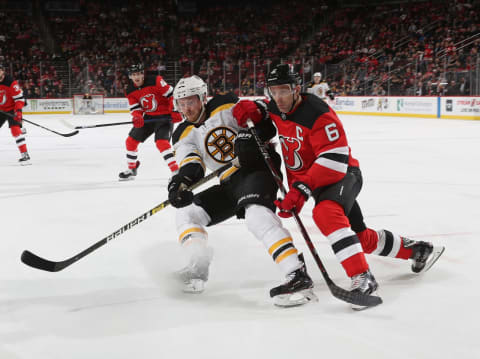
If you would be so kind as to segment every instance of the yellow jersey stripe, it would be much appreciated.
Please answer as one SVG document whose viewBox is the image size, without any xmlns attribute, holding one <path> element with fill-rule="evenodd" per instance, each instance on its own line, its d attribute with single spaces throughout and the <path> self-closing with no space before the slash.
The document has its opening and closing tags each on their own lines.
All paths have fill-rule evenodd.
<svg viewBox="0 0 480 359">
<path fill-rule="evenodd" d="M 234 106 L 236 104 L 230 103 L 226 103 L 228 104 L 225 104 L 216 108 L 215 110 L 211 112 L 210 117 L 212 117 L 217 113 L 224 110 L 228 109 Z"/>
<path fill-rule="evenodd" d="M 178 167 L 181 167 L 186 164 L 193 161 L 199 162 L 197 163 L 200 164 L 205 171 L 205 165 L 200 157 L 194 156 L 196 157 L 190 156 L 192 157 L 187 157 L 180 162 L 180 166 Z"/>
<path fill-rule="evenodd" d="M 195 128 L 192 124 L 191 126 L 186 127 L 184 131 L 182 133 L 179 140 L 181 140 L 187 136 L 188 136 L 188 134 Z"/>
</svg>

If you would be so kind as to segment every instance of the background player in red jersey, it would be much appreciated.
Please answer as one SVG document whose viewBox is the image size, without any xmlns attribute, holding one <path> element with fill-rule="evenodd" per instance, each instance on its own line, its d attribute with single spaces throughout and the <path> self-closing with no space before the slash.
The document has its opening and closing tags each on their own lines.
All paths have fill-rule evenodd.
<svg viewBox="0 0 480 359">
<path fill-rule="evenodd" d="M 31 164 L 25 141 L 25 137 L 21 130 L 22 122 L 22 109 L 25 104 L 25 100 L 23 92 L 18 83 L 5 73 L 5 69 L 2 63 L 0 66 L 0 110 L 6 112 L 13 114 L 14 118 L 8 116 L 0 113 L 0 128 L 7 120 L 9 125 L 11 133 L 15 140 L 21 154 L 19 161 L 20 165 L 26 165 Z"/>
<path fill-rule="evenodd" d="M 165 82 L 162 76 L 145 76 L 143 64 L 136 64 L 131 66 L 128 71 L 130 81 L 126 93 L 134 126 L 130 131 L 126 141 L 127 159 L 128 169 L 119 174 L 119 180 L 123 181 L 134 179 L 137 173 L 137 169 L 140 163 L 137 159 L 137 149 L 140 142 L 143 142 L 154 133 L 156 146 L 162 155 L 170 170 L 174 173 L 179 169 L 172 149 L 169 141 L 173 128 L 172 113 L 176 120 L 180 118 L 178 114 L 173 112 L 173 88 Z"/>
<path fill-rule="evenodd" d="M 268 106 L 268 112 L 277 127 L 282 149 L 289 187 L 290 188 L 284 199 L 276 202 L 281 217 L 290 217 L 292 209 L 300 212 L 306 200 L 310 197 L 314 197 L 313 219 L 320 230 L 328 239 L 337 258 L 352 281 L 351 291 L 372 294 L 377 290 L 378 285 L 368 266 L 364 253 L 372 253 L 384 256 L 413 260 L 412 269 L 416 274 L 428 270 L 443 252 L 445 247 L 434 247 L 431 243 L 411 240 L 386 230 L 375 231 L 366 227 L 361 210 L 356 200 L 362 186 L 362 177 L 358 161 L 353 157 L 341 122 L 334 111 L 325 102 L 310 94 L 300 93 L 300 78 L 289 65 L 279 65 L 270 72 L 267 81 L 268 92 L 272 100 Z M 256 123 L 264 117 L 250 102 L 240 101 L 232 112 L 239 122 L 245 123 L 249 117 Z"/>
</svg>

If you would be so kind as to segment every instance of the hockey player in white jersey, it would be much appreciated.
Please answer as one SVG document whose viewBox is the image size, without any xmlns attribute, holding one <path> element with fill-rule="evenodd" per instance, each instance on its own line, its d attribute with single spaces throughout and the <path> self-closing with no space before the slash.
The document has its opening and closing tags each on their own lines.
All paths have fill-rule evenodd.
<svg viewBox="0 0 480 359">
<path fill-rule="evenodd" d="M 250 233 L 263 243 L 271 257 L 286 277 L 285 283 L 270 290 L 270 296 L 274 298 L 274 303 L 281 306 L 292 306 L 304 304 L 316 298 L 312 290 L 313 282 L 307 273 L 303 258 L 294 246 L 291 235 L 282 225 L 275 213 L 274 201 L 278 189 L 260 154 L 250 133 L 245 128 L 245 124 L 237 121 L 231 112 L 235 105 L 240 112 L 247 101 L 239 101 L 235 94 L 218 95 L 207 101 L 207 85 L 198 75 L 180 79 L 174 90 L 174 98 L 176 109 L 182 113 L 185 119 L 177 128 L 172 138 L 177 159 L 180 164 L 178 174 L 173 176 L 168 186 L 169 198 L 172 205 L 177 208 L 176 223 L 179 239 L 187 258 L 187 266 L 178 273 L 184 285 L 184 291 L 196 293 L 202 292 L 208 279 L 209 267 L 212 257 L 212 250 L 207 244 L 207 227 L 217 224 L 235 215 L 239 218 L 243 218 Z M 208 169 L 213 171 L 230 162 L 236 164 L 219 175 L 220 184 L 211 187 L 195 195 L 186 188 L 202 178 Z M 275 129 L 270 121 L 262 121 L 257 126 L 257 130 L 266 142 L 275 135 Z M 270 145 L 270 150 L 280 163 L 279 156 Z M 263 116 L 260 103 L 257 116 Z M 253 101 L 250 105 L 257 106 Z"/>
<path fill-rule="evenodd" d="M 334 95 L 331 91 L 327 82 L 323 81 L 322 80 L 322 75 L 320 72 L 316 72 L 313 76 L 313 81 L 307 89 L 307 92 L 315 95 L 325 101 L 327 101 L 327 96 L 332 100 L 334 99 Z"/>
</svg>

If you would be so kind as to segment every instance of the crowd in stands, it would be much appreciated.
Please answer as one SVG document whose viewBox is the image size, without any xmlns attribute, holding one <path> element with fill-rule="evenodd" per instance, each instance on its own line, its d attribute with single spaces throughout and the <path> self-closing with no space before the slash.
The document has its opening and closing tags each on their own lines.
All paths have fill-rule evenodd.
<svg viewBox="0 0 480 359">
<path fill-rule="evenodd" d="M 253 85 L 254 81 L 258 89 L 263 89 L 265 75 L 271 63 L 278 62 L 284 57 L 295 52 L 304 39 L 305 35 L 312 34 L 312 28 L 316 13 L 320 11 L 320 7 L 313 8 L 308 2 L 291 0 L 287 1 L 278 1 L 267 7 L 260 3 L 231 8 L 222 6 L 204 9 L 193 16 L 185 18 L 180 18 L 178 23 L 180 52 L 182 54 L 180 61 L 182 72 L 187 74 L 193 72 L 204 78 L 208 77 L 210 86 L 213 91 L 233 90 L 239 88 L 240 80 L 240 92 L 244 95 L 252 95 L 254 90 Z M 227 12 L 231 16 L 224 16 Z"/>
<path fill-rule="evenodd" d="M 330 75 L 330 81 L 337 93 L 360 95 L 366 94 L 385 95 L 387 91 L 391 95 L 454 95 L 469 94 L 466 73 L 478 65 L 478 55 L 480 48 L 480 2 L 452 1 L 445 2 L 427 1 L 401 5 L 378 6 L 374 8 L 360 8 L 339 10 L 333 24 L 322 28 L 313 39 L 305 44 L 308 54 L 316 57 L 321 64 L 338 63 L 342 65 Z"/>
<path fill-rule="evenodd" d="M 159 5 L 149 5 L 153 2 L 144 0 L 124 3 L 114 1 L 90 2 L 79 14 L 63 15 L 51 14 L 48 19 L 61 51 L 62 56 L 68 60 L 72 75 L 76 86 L 86 92 L 103 93 L 108 96 L 123 95 L 128 80 L 125 69 L 132 63 L 145 62 L 149 71 L 159 71 L 163 69 L 166 58 L 166 42 L 167 30 L 172 27 L 170 14 L 175 14 L 170 1 L 163 2 Z"/>
<path fill-rule="evenodd" d="M 44 65 L 50 58 L 41 39 L 38 25 L 34 22 L 32 17 L 28 12 L 22 11 L 0 11 L 0 61 L 5 67 L 8 73 L 20 82 L 23 88 L 25 94 L 28 98 L 49 97 L 56 97 L 62 94 L 64 85 L 58 78 L 54 67 Z"/>
<path fill-rule="evenodd" d="M 82 1 L 80 11 L 66 13 L 47 11 L 43 13 L 56 45 L 54 51 L 46 51 L 42 41 L 42 33 L 32 15 L 24 12 L 0 12 L 0 61 L 9 66 L 11 74 L 21 82 L 27 97 L 66 97 L 79 92 L 101 93 L 107 96 L 123 96 L 128 79 L 125 70 L 131 63 L 143 62 L 150 73 L 161 73 L 171 83 L 181 77 L 195 73 L 208 80 L 211 93 L 233 90 L 240 95 L 262 95 L 266 77 L 271 66 L 281 61 L 291 63 L 308 83 L 314 72 L 321 71 L 335 94 L 343 95 L 469 95 L 477 89 L 480 43 L 480 0 L 434 1 L 407 2 L 402 4 L 365 6 L 352 8 L 333 8 L 320 1 L 279 0 L 262 3 L 249 1 L 234 6 L 231 1 L 221 5 L 199 7 L 195 13 L 179 16 L 173 1 Z M 67 67 L 68 76 L 59 74 L 61 62 Z M 179 64 L 172 69 L 167 68 L 173 62 Z"/>
</svg>

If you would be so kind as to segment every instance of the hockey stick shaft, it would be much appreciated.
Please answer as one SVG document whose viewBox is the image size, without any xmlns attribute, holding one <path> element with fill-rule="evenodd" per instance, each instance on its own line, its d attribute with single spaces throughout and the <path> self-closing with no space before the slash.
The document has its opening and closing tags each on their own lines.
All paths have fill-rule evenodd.
<svg viewBox="0 0 480 359">
<path fill-rule="evenodd" d="M 363 306 L 372 306 L 380 304 L 382 302 L 380 297 L 364 295 L 357 293 L 352 293 L 337 286 L 330 277 L 318 254 L 318 253 L 304 225 L 295 209 L 293 209 L 292 214 L 299 229 L 318 267 L 332 294 L 337 298 L 346 302 Z M 277 185 L 285 196 L 287 192 L 282 180 L 275 167 L 270 155 L 261 140 L 254 126 L 254 122 L 249 119 L 247 122 L 249 129 L 256 142 L 257 146 L 261 153 L 267 166 L 273 177 Z"/>
<path fill-rule="evenodd" d="M 94 125 L 76 126 L 75 125 L 74 129 L 85 129 L 101 127 L 116 126 L 120 125 L 124 125 L 128 124 L 132 125 L 134 123 L 131 121 L 124 121 L 126 122 L 107 123 Z M 147 119 L 143 122 L 148 123 L 152 122 L 156 122 L 159 120 L 155 119 Z"/>
<path fill-rule="evenodd" d="M 160 204 L 139 216 L 102 239 L 79 253 L 68 259 L 61 261 L 51 261 L 43 258 L 27 250 L 24 251 L 21 256 L 21 261 L 27 265 L 37 269 L 52 272 L 60 271 L 76 262 L 119 236 L 163 209 L 170 204 L 169 200 L 165 200 Z M 190 191 L 209 181 L 225 170 L 232 166 L 230 163 L 221 167 L 204 177 L 188 188 Z"/>
<path fill-rule="evenodd" d="M 101 127 L 115 126 L 120 125 L 131 124 L 134 122 L 130 121 L 127 121 L 125 122 L 109 123 L 93 125 L 75 126 L 74 129 L 85 129 Z"/>
<path fill-rule="evenodd" d="M 48 128 L 36 123 L 23 118 L 22 120 L 28 123 L 41 128 L 48 131 L 64 137 L 70 137 L 75 135 L 79 133 L 79 131 L 77 130 L 70 133 L 61 133 Z M 4 114 L 12 118 L 15 118 L 13 117 L 15 116 L 10 113 L 2 111 L 0 111 L 0 113 Z"/>
</svg>

